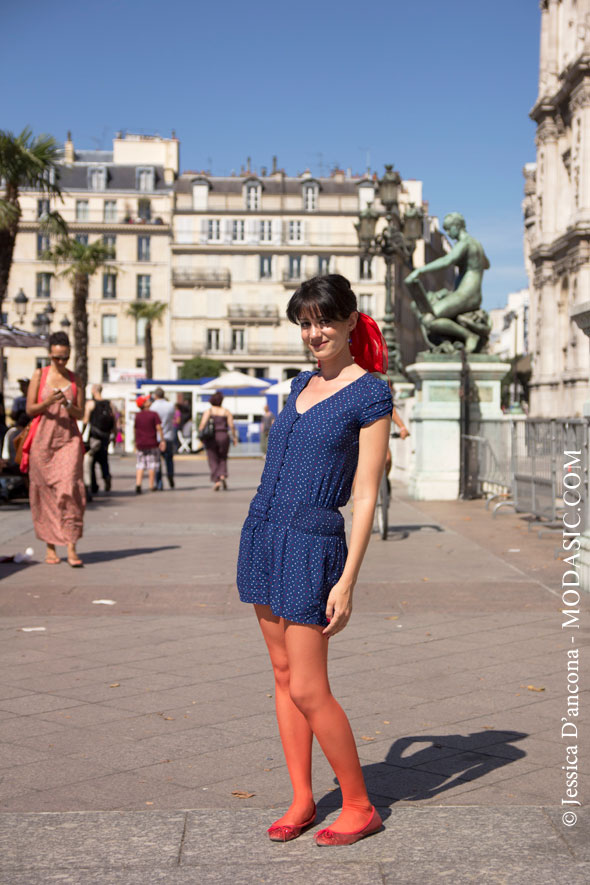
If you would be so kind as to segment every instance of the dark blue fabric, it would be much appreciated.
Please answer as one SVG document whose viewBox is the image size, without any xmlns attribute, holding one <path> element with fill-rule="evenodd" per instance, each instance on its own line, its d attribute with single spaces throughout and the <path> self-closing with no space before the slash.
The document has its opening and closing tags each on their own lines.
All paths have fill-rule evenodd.
<svg viewBox="0 0 590 885">
<path fill-rule="evenodd" d="M 393 411 L 392 397 L 386 382 L 368 373 L 299 415 L 295 401 L 314 373 L 303 372 L 293 380 L 287 403 L 270 430 L 266 462 L 259 487 L 250 507 L 241 535 L 237 580 L 240 599 L 244 602 L 270 605 L 274 614 L 295 622 L 326 625 L 325 608 L 329 592 L 342 574 L 347 554 L 344 520 L 338 509 L 348 502 L 357 465 L 360 428 Z"/>
</svg>

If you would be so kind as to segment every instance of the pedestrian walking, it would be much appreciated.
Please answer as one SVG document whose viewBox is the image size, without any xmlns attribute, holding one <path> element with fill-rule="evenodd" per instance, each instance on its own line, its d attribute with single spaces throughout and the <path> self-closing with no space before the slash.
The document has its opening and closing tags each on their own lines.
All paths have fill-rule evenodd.
<svg viewBox="0 0 590 885">
<path fill-rule="evenodd" d="M 200 437 L 206 449 L 211 479 L 214 491 L 227 490 L 227 482 L 228 472 L 227 461 L 230 443 L 230 434 L 235 446 L 239 440 L 231 411 L 222 406 L 223 394 L 217 392 L 211 395 L 209 402 L 209 407 L 202 416 L 199 428 Z M 210 428 L 210 433 L 204 428 Z"/>
<path fill-rule="evenodd" d="M 141 494 L 142 488 L 143 473 L 147 470 L 149 487 L 151 491 L 156 491 L 156 472 L 160 463 L 160 452 L 166 450 L 159 415 L 150 409 L 151 401 L 150 396 L 141 396 L 135 401 L 140 411 L 135 416 L 136 478 L 136 494 Z"/>
<path fill-rule="evenodd" d="M 265 404 L 261 424 L 261 451 L 266 454 L 268 446 L 268 436 L 271 428 L 275 420 L 275 416 L 270 409 L 267 402 Z"/>
<path fill-rule="evenodd" d="M 67 563 L 74 568 L 84 565 L 76 550 L 76 545 L 83 532 L 83 521 L 86 502 L 82 467 L 84 448 L 77 423 L 84 416 L 84 390 L 77 376 L 65 368 L 70 356 L 70 342 L 66 333 L 61 331 L 49 335 L 50 366 L 35 371 L 28 388 L 26 411 L 33 420 L 23 447 L 21 470 L 29 473 L 29 498 L 36 536 L 46 543 L 46 563 L 52 565 L 61 562 L 55 546 L 67 546 Z"/>
<path fill-rule="evenodd" d="M 314 823 L 316 813 L 311 782 L 312 738 L 316 737 L 340 784 L 343 808 L 332 827 L 320 831 L 315 838 L 319 845 L 351 844 L 381 828 L 381 818 L 369 800 L 350 723 L 331 692 L 327 672 L 328 640 L 345 627 L 352 613 L 353 592 L 372 529 L 374 511 L 388 444 L 393 399 L 386 382 L 370 373 L 387 370 L 387 350 L 378 326 L 371 318 L 358 312 L 356 298 L 344 276 L 333 274 L 307 280 L 293 295 L 286 310 L 290 321 L 300 325 L 302 340 L 318 363 L 317 371 L 304 371 L 293 380 L 289 398 L 272 429 L 262 478 L 242 530 L 238 563 L 238 589 L 242 602 L 253 603 L 274 671 L 277 721 L 293 790 L 293 800 L 286 813 L 267 830 L 272 841 L 290 841 Z M 357 488 L 349 550 L 346 543 L 343 518 L 338 509 L 347 503 L 356 472 Z"/>
<path fill-rule="evenodd" d="M 102 384 L 93 384 L 91 390 L 92 399 L 87 402 L 84 417 L 84 425 L 89 425 L 89 433 L 88 442 L 90 457 L 90 490 L 92 495 L 97 494 L 99 488 L 96 476 L 96 465 L 100 466 L 105 489 L 107 493 L 111 491 L 111 476 L 108 458 L 108 449 L 115 426 L 115 416 L 110 400 L 102 398 Z"/>
<path fill-rule="evenodd" d="M 174 423 L 176 409 L 175 405 L 166 399 L 162 387 L 157 387 L 154 392 L 154 397 L 149 409 L 159 416 L 166 448 L 162 452 L 165 463 L 168 481 L 170 488 L 174 488 L 174 466 L 173 457 L 176 450 L 177 430 Z M 157 489 L 163 489 L 161 461 L 159 462 L 156 478 Z"/>
</svg>

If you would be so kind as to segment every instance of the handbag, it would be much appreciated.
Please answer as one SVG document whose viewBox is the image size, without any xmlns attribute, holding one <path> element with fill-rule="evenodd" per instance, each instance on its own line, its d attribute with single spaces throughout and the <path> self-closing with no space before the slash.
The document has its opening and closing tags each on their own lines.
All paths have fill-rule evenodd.
<svg viewBox="0 0 590 885">
<path fill-rule="evenodd" d="M 210 417 L 205 425 L 202 430 L 199 431 L 197 435 L 201 442 L 205 442 L 213 440 L 215 437 L 215 423 L 213 417 Z"/>
<path fill-rule="evenodd" d="M 12 443 L 14 447 L 15 455 L 15 463 L 20 466 L 23 454 L 23 447 L 31 426 L 31 422 L 28 423 L 18 434 L 14 436 Z"/>
</svg>

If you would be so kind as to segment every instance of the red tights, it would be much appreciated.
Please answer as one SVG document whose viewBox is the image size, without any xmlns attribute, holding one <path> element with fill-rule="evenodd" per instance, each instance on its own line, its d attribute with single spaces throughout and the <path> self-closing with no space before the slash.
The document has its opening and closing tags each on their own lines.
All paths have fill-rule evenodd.
<svg viewBox="0 0 590 885">
<path fill-rule="evenodd" d="M 255 605 L 256 612 L 270 655 L 275 677 L 276 714 L 284 753 L 293 789 L 293 802 L 285 814 L 276 824 L 299 824 L 308 819 L 313 809 L 311 774 L 312 740 L 315 735 L 338 780 L 342 792 L 343 804 L 341 814 L 330 829 L 342 832 L 352 832 L 365 826 L 372 807 L 368 797 L 352 731 L 346 715 L 331 693 L 327 672 L 328 639 L 323 635 L 321 626 L 296 624 L 275 616 L 268 605 Z"/>
</svg>

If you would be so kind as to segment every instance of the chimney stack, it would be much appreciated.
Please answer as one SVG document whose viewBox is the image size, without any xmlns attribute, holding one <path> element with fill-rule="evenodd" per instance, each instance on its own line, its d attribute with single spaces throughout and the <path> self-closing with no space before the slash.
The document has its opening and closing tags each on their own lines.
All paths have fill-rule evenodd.
<svg viewBox="0 0 590 885">
<path fill-rule="evenodd" d="M 74 147 L 72 139 L 71 131 L 68 131 L 66 141 L 64 145 L 64 157 L 65 163 L 70 164 L 74 164 L 75 160 L 75 154 Z"/>
</svg>

